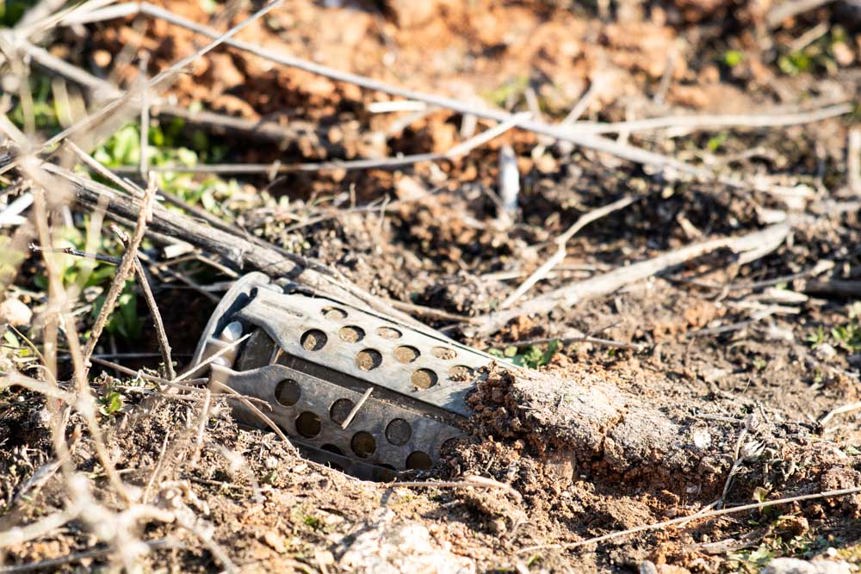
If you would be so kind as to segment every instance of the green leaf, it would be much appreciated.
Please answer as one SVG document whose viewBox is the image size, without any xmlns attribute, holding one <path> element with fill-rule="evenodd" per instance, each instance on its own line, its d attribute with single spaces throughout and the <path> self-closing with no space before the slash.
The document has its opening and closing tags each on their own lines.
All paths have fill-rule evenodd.
<svg viewBox="0 0 861 574">
<path fill-rule="evenodd" d="M 122 395 L 118 392 L 114 390 L 111 390 L 103 396 L 100 400 L 101 405 L 100 408 L 101 413 L 106 416 L 110 416 L 120 411 L 124 405 L 124 400 Z"/>
<path fill-rule="evenodd" d="M 744 55 L 741 51 L 737 50 L 727 50 L 723 56 L 723 61 L 725 65 L 731 68 L 736 66 L 740 64 L 744 59 Z"/>
</svg>

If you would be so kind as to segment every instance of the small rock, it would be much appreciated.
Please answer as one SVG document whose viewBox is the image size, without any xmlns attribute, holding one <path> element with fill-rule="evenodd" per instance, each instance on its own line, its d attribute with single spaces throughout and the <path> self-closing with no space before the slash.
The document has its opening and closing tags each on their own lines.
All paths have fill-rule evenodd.
<svg viewBox="0 0 861 574">
<path fill-rule="evenodd" d="M 474 574 L 476 570 L 475 563 L 471 559 L 453 554 L 446 548 L 439 546 L 431 536 L 427 528 L 416 522 L 396 522 L 393 513 L 388 512 L 359 533 L 342 556 L 340 562 L 342 568 L 353 571 L 370 572 L 385 574 L 395 574 L 401 572 L 420 572 L 430 574 Z"/>
<path fill-rule="evenodd" d="M 282 554 L 286 552 L 287 548 L 283 537 L 273 531 L 267 531 L 263 536 L 263 542 L 267 544 L 271 548 L 277 552 Z"/>
<path fill-rule="evenodd" d="M 703 450 L 709 447 L 712 441 L 710 433 L 705 429 L 697 429 L 693 431 L 693 440 L 694 444 L 698 449 Z"/>
<path fill-rule="evenodd" d="M 837 42 L 832 45 L 832 51 L 837 62 L 839 65 L 846 67 L 852 64 L 855 58 L 852 49 L 844 42 Z"/>
<path fill-rule="evenodd" d="M 814 561 L 808 561 L 792 558 L 776 558 L 769 563 L 761 572 L 761 574 L 851 574 L 851 569 L 849 564 L 843 561 L 818 560 Z"/>
<path fill-rule="evenodd" d="M 33 314 L 29 307 L 18 299 L 11 297 L 5 300 L 0 306 L 0 322 L 5 322 L 15 327 L 29 325 L 32 319 Z"/>
<path fill-rule="evenodd" d="M 837 351 L 835 350 L 833 346 L 827 343 L 823 343 L 816 347 L 815 352 L 816 358 L 822 361 L 826 361 L 832 359 L 837 355 Z"/>
<path fill-rule="evenodd" d="M 96 50 L 93 54 L 93 60 L 96 65 L 102 68 L 106 68 L 112 63 L 113 57 L 109 51 L 101 49 L 102 50 Z"/>
</svg>

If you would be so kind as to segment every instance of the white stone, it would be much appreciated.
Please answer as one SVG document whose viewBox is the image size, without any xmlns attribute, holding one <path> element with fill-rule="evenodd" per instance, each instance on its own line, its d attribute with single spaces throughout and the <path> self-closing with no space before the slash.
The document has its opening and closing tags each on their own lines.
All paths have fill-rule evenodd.
<svg viewBox="0 0 861 574">
<path fill-rule="evenodd" d="M 6 322 L 15 327 L 29 325 L 32 319 L 33 313 L 28 306 L 16 298 L 10 297 L 5 300 L 0 306 L 0 322 Z"/>
</svg>

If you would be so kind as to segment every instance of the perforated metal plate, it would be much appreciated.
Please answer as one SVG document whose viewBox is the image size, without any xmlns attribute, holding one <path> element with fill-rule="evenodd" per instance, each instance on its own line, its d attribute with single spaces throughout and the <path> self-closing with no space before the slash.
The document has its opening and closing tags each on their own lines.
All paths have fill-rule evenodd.
<svg viewBox="0 0 861 574">
<path fill-rule="evenodd" d="M 196 364 L 221 351 L 210 367 L 210 377 L 247 396 L 269 403 L 266 415 L 312 457 L 364 478 L 388 479 L 401 470 L 430 468 L 446 442 L 463 435 L 462 425 L 469 412 L 465 398 L 474 385 L 475 373 L 494 358 L 449 340 L 432 331 L 419 330 L 394 320 L 321 296 L 270 282 L 265 275 L 254 273 L 241 278 L 219 304 L 194 355 Z M 264 423 L 248 407 L 238 404 L 235 415 L 245 423 L 263 427 Z"/>
</svg>

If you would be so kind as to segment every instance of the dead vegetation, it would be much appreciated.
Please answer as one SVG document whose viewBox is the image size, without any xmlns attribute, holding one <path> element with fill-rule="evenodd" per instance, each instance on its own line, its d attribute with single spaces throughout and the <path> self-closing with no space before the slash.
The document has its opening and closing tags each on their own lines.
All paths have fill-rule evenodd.
<svg viewBox="0 0 861 574">
<path fill-rule="evenodd" d="M 97 569 L 204 571 L 693 571 L 852 572 L 860 566 L 861 482 L 858 369 L 861 365 L 861 311 L 858 307 L 861 47 L 857 2 L 515 2 L 238 2 L 43 2 L 0 4 L 3 91 L 0 95 L 0 271 L 4 344 L 0 360 L 0 572 Z M 293 280 L 359 306 L 424 323 L 519 366 L 484 371 L 471 398 L 473 439 L 454 446 L 443 465 L 392 484 L 365 483 L 301 458 L 282 435 L 237 427 L 229 407 L 244 398 L 221 394 L 186 363 L 209 312 L 226 284 L 250 269 Z"/>
</svg>

